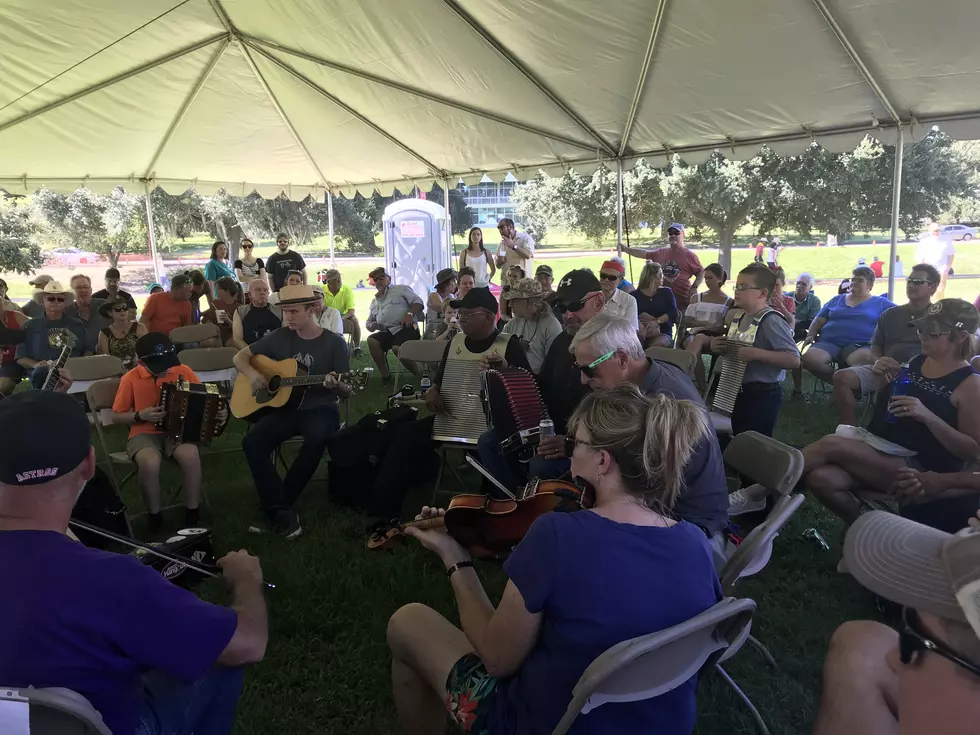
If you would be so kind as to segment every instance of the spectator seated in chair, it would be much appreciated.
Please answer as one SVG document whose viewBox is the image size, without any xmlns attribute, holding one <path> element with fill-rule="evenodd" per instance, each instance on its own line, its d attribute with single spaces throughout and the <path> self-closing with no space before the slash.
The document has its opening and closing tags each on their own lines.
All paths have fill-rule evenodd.
<svg viewBox="0 0 980 735">
<path fill-rule="evenodd" d="M 112 407 L 114 423 L 131 426 L 125 452 L 136 465 L 139 483 L 148 513 L 148 524 L 151 535 L 158 534 L 163 527 L 162 503 L 160 481 L 161 462 L 165 458 L 171 458 L 180 466 L 185 507 L 185 526 L 198 527 L 202 471 L 199 451 L 197 445 L 186 443 L 176 445 L 156 427 L 166 414 L 160 403 L 162 385 L 175 382 L 182 378 L 190 383 L 201 383 L 195 373 L 179 361 L 175 347 L 168 337 L 160 333 L 148 333 L 137 340 L 135 347 L 137 365 L 122 376 Z M 223 424 L 228 419 L 227 408 L 221 408 L 217 420 Z"/>
<path fill-rule="evenodd" d="M 351 388 L 340 380 L 340 376 L 349 371 L 349 357 L 346 343 L 341 336 L 324 329 L 318 323 L 315 311 L 317 298 L 311 285 L 283 286 L 279 293 L 284 325 L 241 350 L 234 358 L 235 368 L 250 380 L 254 391 L 268 390 L 269 379 L 250 364 L 251 357 L 260 355 L 276 361 L 294 359 L 303 365 L 310 376 L 323 376 L 323 383 L 305 388 L 300 407 L 287 406 L 270 410 L 259 418 L 242 439 L 242 447 L 258 493 L 262 516 L 248 527 L 253 534 L 274 531 L 289 539 L 297 537 L 302 533 L 299 517 L 293 507 L 317 470 L 329 440 L 340 428 L 339 397 L 350 397 Z M 275 467 L 273 455 L 286 440 L 298 435 L 303 438 L 299 453 L 284 477 L 280 477 Z"/>
<path fill-rule="evenodd" d="M 633 295 L 618 289 L 619 283 L 623 280 L 625 272 L 623 265 L 610 260 L 602 264 L 599 275 L 601 288 L 605 302 L 605 310 L 617 316 L 622 317 L 634 325 L 634 329 L 639 329 L 637 300 Z"/>
<path fill-rule="evenodd" d="M 848 532 L 844 544 L 844 561 L 849 573 L 865 588 L 884 599 L 902 606 L 902 619 L 898 631 L 873 621 L 849 621 L 839 627 L 831 640 L 824 669 L 822 698 L 813 731 L 814 735 L 900 734 L 965 735 L 974 731 L 980 718 L 980 631 L 973 597 L 980 574 L 980 535 L 974 527 L 953 536 L 877 510 L 861 518 Z"/>
<path fill-rule="evenodd" d="M 939 283 L 939 272 L 927 264 L 919 264 L 913 268 L 906 282 L 906 294 L 909 300 L 907 304 L 892 307 L 884 311 L 878 319 L 871 343 L 870 363 L 835 371 L 833 378 L 835 407 L 841 424 L 855 425 L 855 406 L 857 400 L 869 394 L 875 394 L 887 385 L 896 377 L 902 364 L 907 362 L 919 353 L 920 341 L 913 321 L 924 316 Z"/>
<path fill-rule="evenodd" d="M 903 516 L 926 512 L 935 517 L 933 510 L 916 506 L 949 498 L 931 485 L 908 483 L 908 468 L 920 472 L 959 473 L 980 457 L 980 411 L 973 410 L 980 404 L 980 376 L 970 367 L 971 338 L 980 323 L 976 308 L 960 299 L 947 299 L 935 303 L 915 322 L 921 341 L 921 353 L 909 362 L 909 383 L 906 395 L 892 397 L 884 389 L 879 395 L 869 430 L 872 437 L 833 434 L 825 437 L 803 449 L 804 462 L 803 481 L 815 497 L 847 524 L 855 522 L 862 510 L 860 498 L 869 494 L 873 497 L 887 496 L 896 501 Z M 765 491 L 757 485 L 742 490 L 741 512 L 759 509 L 765 504 Z"/>
<path fill-rule="evenodd" d="M 383 267 L 379 267 L 370 272 L 369 277 L 377 288 L 377 292 L 371 303 L 366 328 L 371 333 L 367 339 L 370 352 L 382 378 L 382 384 L 387 384 L 391 382 L 386 355 L 391 350 L 397 358 L 401 345 L 407 341 L 421 338 L 417 321 L 423 316 L 424 306 L 422 299 L 407 285 L 392 285 L 390 276 Z M 418 377 L 422 374 L 414 361 L 406 360 L 402 364 Z"/>
<path fill-rule="evenodd" d="M 0 457 L 0 555 L 7 562 L 0 567 L 0 588 L 16 591 L 17 603 L 0 605 L 0 678 L 8 688 L 67 688 L 85 697 L 100 714 L 107 728 L 116 734 L 162 735 L 167 732 L 231 735 L 243 678 L 242 666 L 262 660 L 268 639 L 267 613 L 262 590 L 262 572 L 258 559 L 243 551 L 231 552 L 217 562 L 231 590 L 231 606 L 226 608 L 203 602 L 133 556 L 91 549 L 68 537 L 68 524 L 80 492 L 97 471 L 87 415 L 76 400 L 59 392 L 24 391 L 0 403 L 0 425 L 19 427 L 5 435 L 5 451 Z M 71 600 L 71 604 L 52 604 L 52 600 Z M 40 729 L 32 713 L 32 732 Z"/>
<path fill-rule="evenodd" d="M 93 350 L 97 342 L 100 331 L 109 324 L 109 319 L 100 315 L 99 310 L 104 303 L 104 299 L 94 298 L 92 290 L 91 281 L 89 277 L 83 274 L 76 274 L 69 280 L 74 296 L 73 302 L 68 304 L 65 310 L 66 317 L 80 320 L 85 326 L 87 337 L 87 341 Z"/>
<path fill-rule="evenodd" d="M 105 287 L 92 295 L 93 299 L 114 300 L 123 300 L 127 305 L 130 310 L 131 316 L 134 320 L 137 309 L 137 305 L 131 294 L 123 290 L 119 287 L 121 276 L 118 268 L 110 268 L 105 271 L 104 280 Z"/>
<path fill-rule="evenodd" d="M 503 333 L 517 336 L 529 362 L 531 371 L 537 374 L 540 370 L 555 338 L 562 332 L 561 323 L 555 318 L 551 309 L 544 301 L 540 282 L 529 278 L 525 278 L 513 283 L 507 294 L 508 304 L 513 316 L 502 329 Z"/>
<path fill-rule="evenodd" d="M 790 327 L 791 331 L 795 331 L 795 299 L 785 294 L 784 290 L 786 283 L 786 274 L 782 268 L 778 268 L 773 271 L 775 276 L 774 290 L 769 302 L 769 306 L 780 314 Z"/>
<path fill-rule="evenodd" d="M 168 335 L 176 328 L 192 324 L 192 306 L 190 301 L 193 287 L 190 276 L 186 274 L 178 274 L 172 279 L 170 292 L 161 291 L 150 295 L 145 303 L 140 319 L 150 333 L 158 332 Z"/>
<path fill-rule="evenodd" d="M 871 356 L 870 346 L 876 323 L 883 311 L 896 305 L 885 297 L 872 295 L 871 290 L 875 280 L 874 273 L 864 265 L 854 269 L 849 292 L 830 299 L 813 321 L 803 341 L 803 354 L 802 367 L 819 379 L 831 383 L 835 369 L 834 362 L 842 366 L 852 366 L 870 363 Z"/>
<path fill-rule="evenodd" d="M 0 398 L 10 395 L 24 376 L 24 368 L 16 361 L 16 345 L 24 341 L 26 336 L 23 330 L 24 324 L 28 321 L 29 317 L 16 308 L 16 304 L 6 300 L 7 283 L 0 278 Z"/>
<path fill-rule="evenodd" d="M 215 283 L 216 298 L 211 301 L 211 307 L 203 314 L 201 319 L 202 323 L 212 323 L 218 326 L 220 345 L 232 346 L 234 317 L 239 307 L 243 305 L 243 300 L 239 285 L 233 278 L 226 276 L 220 276 Z"/>
<path fill-rule="evenodd" d="M 704 392 L 707 380 L 701 355 L 706 352 L 710 353 L 710 341 L 712 337 L 724 335 L 725 331 L 726 316 L 735 302 L 722 289 L 728 278 L 728 274 L 720 264 L 712 263 L 704 268 L 704 283 L 707 288 L 693 297 L 683 316 L 683 326 L 685 334 L 681 335 L 683 348 L 698 358 L 695 364 L 695 380 L 700 392 Z"/>
<path fill-rule="evenodd" d="M 412 603 L 397 610 L 388 622 L 387 641 L 392 653 L 392 686 L 399 723 L 405 733 L 445 733 L 446 710 L 466 733 L 551 733 L 566 711 L 576 684 L 589 665 L 613 644 L 680 624 L 715 605 L 722 593 L 703 532 L 691 524 L 677 520 L 672 510 L 683 485 L 683 469 L 697 446 L 711 431 L 702 408 L 661 394 L 646 398 L 633 386 L 587 395 L 570 420 L 567 439 L 573 474 L 595 487 L 595 508 L 572 513 L 552 512 L 540 516 L 503 565 L 509 580 L 496 609 L 481 584 L 468 552 L 443 530 L 406 531 L 438 556 L 447 570 L 460 612 L 460 628 L 426 605 Z M 657 697 L 634 702 L 610 702 L 579 716 L 573 729 L 584 733 L 690 733 L 696 724 L 696 672 L 686 683 Z M 419 518 L 437 516 L 443 511 L 425 507 Z M 568 564 L 570 552 L 584 563 Z"/>
<path fill-rule="evenodd" d="M 242 349 L 281 327 L 283 321 L 282 312 L 280 308 L 269 303 L 270 289 L 268 282 L 262 279 L 257 279 L 250 282 L 249 293 L 249 303 L 238 307 L 233 317 L 231 346 Z"/>
<path fill-rule="evenodd" d="M 795 315 L 794 338 L 798 343 L 803 342 L 813 321 L 822 309 L 821 301 L 814 291 L 815 280 L 812 274 L 804 272 L 799 275 L 797 279 L 794 299 Z M 793 399 L 802 399 L 802 368 L 797 368 L 792 371 L 793 383 Z"/>
<path fill-rule="evenodd" d="M 425 339 L 435 339 L 448 329 L 444 312 L 457 288 L 457 274 L 451 267 L 438 271 L 436 278 L 436 284 L 434 290 L 428 294 L 426 312 L 426 328 Z"/>
<path fill-rule="evenodd" d="M 359 357 L 364 353 L 360 346 L 361 336 L 360 325 L 355 312 L 354 296 L 350 287 L 343 284 L 340 271 L 336 269 L 328 269 L 325 275 L 324 302 L 325 307 L 336 309 L 341 315 L 344 333 L 350 334 L 354 348 L 352 356 Z"/>
<path fill-rule="evenodd" d="M 663 286 L 663 269 L 660 264 L 652 261 L 646 264 L 642 270 L 638 286 L 631 294 L 636 303 L 638 318 L 638 332 L 644 348 L 652 346 L 667 347 L 674 347 L 674 330 L 677 306 L 673 293 L 670 289 Z"/>
<path fill-rule="evenodd" d="M 343 338 L 344 332 L 343 320 L 340 313 L 337 309 L 325 305 L 323 289 L 318 286 L 314 286 L 313 288 L 316 299 L 314 306 L 314 313 L 317 323 L 324 329 Z"/>
<path fill-rule="evenodd" d="M 72 297 L 72 292 L 67 290 L 57 281 L 47 281 L 39 293 L 44 312 L 43 316 L 31 319 L 23 325 L 24 341 L 17 346 L 15 353 L 16 362 L 26 371 L 33 388 L 40 389 L 46 381 L 49 368 L 59 357 L 63 349 L 73 337 L 74 343 L 70 352 L 70 357 L 78 357 L 92 354 L 95 348 L 94 342 L 90 342 L 88 330 L 81 320 L 67 315 L 66 308 Z"/>
<path fill-rule="evenodd" d="M 111 320 L 109 325 L 101 330 L 98 339 L 97 354 L 109 355 L 119 358 L 123 365 L 127 370 L 136 366 L 137 359 L 136 350 L 136 344 L 139 339 L 148 333 L 145 325 L 132 320 L 130 310 L 126 301 L 122 299 L 109 299 L 100 306 L 99 312 L 103 318 Z"/>
<path fill-rule="evenodd" d="M 212 306 L 213 297 L 211 286 L 203 273 L 199 270 L 191 270 L 187 272 L 191 279 L 192 288 L 191 289 L 190 300 L 192 312 L 192 318 L 191 323 L 196 324 L 200 323 L 202 315 Z M 203 298 L 205 306 L 202 308 L 201 301 Z"/>
<path fill-rule="evenodd" d="M 293 270 L 286 273 L 284 286 L 298 286 L 305 285 L 305 273 L 301 270 Z M 270 304 L 276 306 L 280 303 L 281 296 L 278 290 L 271 293 L 268 300 Z"/>
</svg>

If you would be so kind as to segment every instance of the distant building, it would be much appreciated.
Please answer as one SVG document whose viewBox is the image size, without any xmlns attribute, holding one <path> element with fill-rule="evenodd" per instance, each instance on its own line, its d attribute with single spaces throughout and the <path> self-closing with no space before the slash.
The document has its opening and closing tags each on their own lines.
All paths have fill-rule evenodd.
<svg viewBox="0 0 980 735">
<path fill-rule="evenodd" d="M 485 175 L 479 184 L 462 186 L 463 197 L 467 205 L 474 213 L 474 224 L 481 227 L 495 227 L 498 221 L 503 218 L 516 219 L 515 208 L 511 202 L 511 195 L 516 186 L 520 183 L 512 174 L 508 173 L 502 182 L 495 182 Z"/>
</svg>

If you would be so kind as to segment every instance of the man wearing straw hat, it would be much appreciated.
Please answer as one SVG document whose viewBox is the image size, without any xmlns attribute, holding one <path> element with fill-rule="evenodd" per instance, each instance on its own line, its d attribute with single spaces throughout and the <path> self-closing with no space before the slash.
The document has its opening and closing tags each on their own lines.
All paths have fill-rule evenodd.
<svg viewBox="0 0 980 735">
<path fill-rule="evenodd" d="M 58 359 L 64 347 L 73 341 L 70 356 L 75 357 L 92 354 L 95 350 L 85 326 L 80 320 L 66 315 L 66 308 L 72 299 L 72 292 L 62 286 L 60 282 L 52 280 L 46 283 L 43 288 L 35 293 L 43 307 L 44 313 L 41 317 L 32 319 L 24 325 L 25 341 L 17 347 L 16 360 L 28 373 L 32 386 L 37 389 L 43 387 L 50 366 Z"/>
</svg>

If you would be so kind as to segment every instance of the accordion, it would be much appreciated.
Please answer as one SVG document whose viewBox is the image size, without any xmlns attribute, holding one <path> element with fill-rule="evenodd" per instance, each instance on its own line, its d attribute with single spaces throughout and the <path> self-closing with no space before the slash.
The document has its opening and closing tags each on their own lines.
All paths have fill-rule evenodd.
<svg viewBox="0 0 980 735">
<path fill-rule="evenodd" d="M 483 398 L 488 425 L 493 428 L 500 439 L 503 452 L 509 453 L 524 447 L 532 447 L 538 444 L 540 422 L 549 417 L 536 382 L 532 374 L 522 368 L 505 368 L 501 370 L 488 370 L 484 375 Z"/>
<path fill-rule="evenodd" d="M 214 384 L 193 384 L 181 377 L 177 382 L 164 384 L 161 389 L 161 405 L 165 410 L 165 416 L 155 427 L 174 443 L 209 444 L 212 438 L 221 434 L 225 426 L 217 421 L 217 413 L 225 404 L 225 399 Z"/>
<path fill-rule="evenodd" d="M 176 535 L 161 543 L 149 544 L 164 551 L 181 556 L 203 566 L 212 566 L 215 562 L 215 557 L 210 530 L 202 528 L 190 528 L 177 531 Z M 158 557 L 141 549 L 137 549 L 132 554 L 148 566 L 160 573 L 164 578 L 179 586 L 186 588 L 192 583 L 205 579 L 205 575 L 181 563 Z"/>
</svg>

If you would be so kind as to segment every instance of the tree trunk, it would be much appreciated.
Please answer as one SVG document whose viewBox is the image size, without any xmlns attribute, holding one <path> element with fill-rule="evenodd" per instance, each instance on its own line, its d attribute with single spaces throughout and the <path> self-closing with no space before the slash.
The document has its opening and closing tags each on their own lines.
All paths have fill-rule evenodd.
<svg viewBox="0 0 980 735">
<path fill-rule="evenodd" d="M 106 254 L 107 259 L 111 268 L 118 268 L 118 264 L 120 253 L 112 249 L 109 249 Z"/>
<path fill-rule="evenodd" d="M 734 228 L 727 226 L 716 231 L 719 237 L 719 262 L 727 273 L 734 279 L 731 263 L 732 251 L 732 247 L 734 236 Z"/>
</svg>

